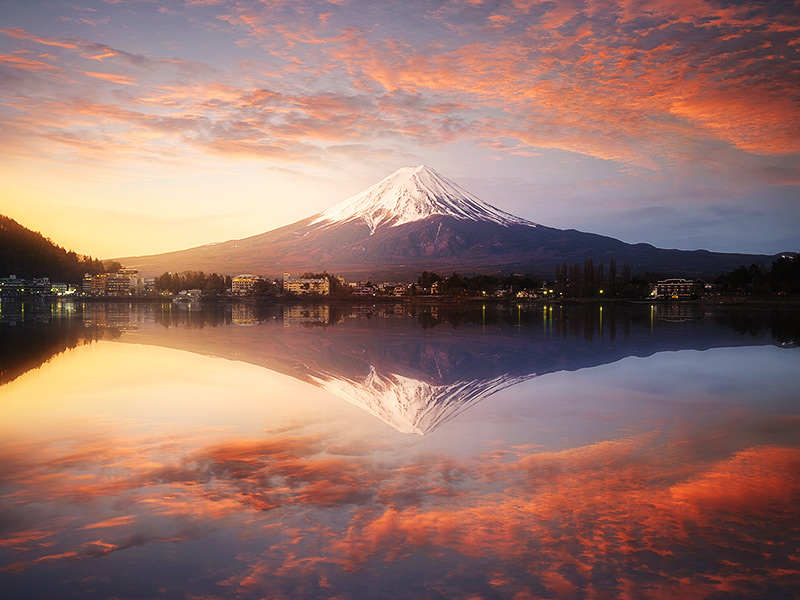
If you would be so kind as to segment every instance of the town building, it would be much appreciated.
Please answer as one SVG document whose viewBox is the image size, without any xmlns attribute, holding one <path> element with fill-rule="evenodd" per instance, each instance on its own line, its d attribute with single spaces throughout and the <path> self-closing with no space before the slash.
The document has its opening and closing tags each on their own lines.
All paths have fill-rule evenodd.
<svg viewBox="0 0 800 600">
<path fill-rule="evenodd" d="M 5 296 L 13 296 L 25 293 L 25 289 L 26 281 L 22 279 L 17 279 L 15 275 L 12 275 L 7 278 L 0 278 L 0 295 Z"/>
<path fill-rule="evenodd" d="M 106 280 L 108 276 L 106 273 L 94 275 L 87 273 L 84 276 L 82 284 L 82 290 L 84 294 L 96 296 L 105 295 L 106 291 Z"/>
<path fill-rule="evenodd" d="M 140 294 L 143 290 L 143 281 L 139 274 L 139 270 L 135 268 L 127 268 L 123 267 L 117 271 L 116 276 L 122 278 L 127 278 L 129 291 L 134 294 Z"/>
<path fill-rule="evenodd" d="M 327 277 L 316 278 L 293 277 L 288 273 L 284 273 L 284 292 L 300 295 L 314 294 L 319 295 L 330 295 L 330 283 Z"/>
<path fill-rule="evenodd" d="M 58 282 L 52 282 L 50 291 L 52 295 L 59 296 L 63 296 L 72 294 L 76 291 L 74 287 L 66 283 Z"/>
<path fill-rule="evenodd" d="M 105 282 L 105 294 L 109 296 L 115 296 L 115 297 L 131 295 L 132 292 L 130 279 L 126 276 L 115 273 L 110 273 L 104 278 Z"/>
<path fill-rule="evenodd" d="M 40 278 L 35 278 L 31 280 L 23 279 L 18 279 L 16 276 L 12 275 L 7 278 L 0 278 L 0 296 L 8 297 L 15 296 L 63 296 L 75 293 L 75 287 L 67 283 L 59 282 L 51 282 L 48 277 Z"/>
<path fill-rule="evenodd" d="M 94 275 L 87 273 L 84 275 L 81 288 L 84 295 L 97 296 L 111 296 L 116 297 L 142 294 L 144 290 L 143 281 L 139 274 L 139 270 L 134 268 L 120 268 L 116 273 L 103 273 Z"/>
<path fill-rule="evenodd" d="M 254 293 L 256 285 L 262 278 L 253 274 L 242 274 L 232 278 L 232 293 L 239 295 L 248 295 Z"/>
<path fill-rule="evenodd" d="M 690 280 L 679 278 L 672 278 L 656 282 L 655 297 L 659 299 L 685 300 L 695 298 L 701 295 L 703 290 L 703 284 Z"/>
<path fill-rule="evenodd" d="M 353 287 L 353 291 L 354 295 L 359 296 L 375 296 L 375 289 L 371 286 L 360 284 L 358 284 Z"/>
</svg>

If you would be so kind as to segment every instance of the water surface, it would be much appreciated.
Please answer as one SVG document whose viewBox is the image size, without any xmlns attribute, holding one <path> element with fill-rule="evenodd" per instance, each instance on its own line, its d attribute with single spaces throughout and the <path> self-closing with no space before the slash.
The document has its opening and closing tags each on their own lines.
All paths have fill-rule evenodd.
<svg viewBox="0 0 800 600">
<path fill-rule="evenodd" d="M 2 305 L 0 315 L 0 582 L 13 598 L 664 598 L 795 598 L 800 591 L 800 435 L 798 314 L 788 310 L 708 310 L 678 306 L 477 306 L 452 312 L 441 307 L 214 306 L 97 304 Z"/>
</svg>

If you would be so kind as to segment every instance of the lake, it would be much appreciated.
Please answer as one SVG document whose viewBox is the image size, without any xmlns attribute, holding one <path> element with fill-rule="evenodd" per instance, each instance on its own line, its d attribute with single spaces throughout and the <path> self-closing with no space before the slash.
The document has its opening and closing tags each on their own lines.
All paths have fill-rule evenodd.
<svg viewBox="0 0 800 600">
<path fill-rule="evenodd" d="M 4 598 L 381 599 L 532 599 L 797 598 L 800 594 L 800 310 L 707 308 L 676 304 L 477 305 L 462 307 L 394 305 L 358 306 L 233 304 L 214 306 L 111 303 L 4 304 L 0 308 L 0 580 Z"/>
</svg>

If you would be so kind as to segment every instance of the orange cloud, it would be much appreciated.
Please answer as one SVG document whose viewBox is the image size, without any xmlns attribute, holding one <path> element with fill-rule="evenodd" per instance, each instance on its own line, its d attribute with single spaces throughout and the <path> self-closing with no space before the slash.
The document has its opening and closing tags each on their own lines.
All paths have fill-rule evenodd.
<svg viewBox="0 0 800 600">
<path fill-rule="evenodd" d="M 133 77 L 108 73 L 85 71 L 77 71 L 80 73 L 87 76 L 95 78 L 112 83 L 124 85 L 135 85 L 135 81 Z"/>
<path fill-rule="evenodd" d="M 135 515 L 126 515 L 124 516 L 116 517 L 102 521 L 89 524 L 80 528 L 81 530 L 105 528 L 112 528 L 131 524 L 135 521 L 136 517 Z"/>
<path fill-rule="evenodd" d="M 701 95 L 676 101 L 670 110 L 675 114 L 707 128 L 738 147 L 753 152 L 767 152 L 776 154 L 800 151 L 800 114 L 795 103 L 788 97 L 755 90 L 750 94 L 735 94 L 728 90 L 721 92 Z"/>
<path fill-rule="evenodd" d="M 56 41 L 16 28 L 1 31 L 14 40 L 49 44 L 56 56 L 36 60 L 10 53 L 0 58 L 13 72 L 17 109 L 3 118 L 10 136 L 7 153 L 25 147 L 65 159 L 96 155 L 103 143 L 122 150 L 115 159 L 181 160 L 188 150 L 286 162 L 318 163 L 355 147 L 368 147 L 385 156 L 408 142 L 431 147 L 460 141 L 519 156 L 539 156 L 543 150 L 563 150 L 654 171 L 689 163 L 698 155 L 745 153 L 769 156 L 798 152 L 798 108 L 792 53 L 800 21 L 791 11 L 704 2 L 633 0 L 552 3 L 520 0 L 501 6 L 478 2 L 449 1 L 421 15 L 419 28 L 396 29 L 387 21 L 381 30 L 346 17 L 357 7 L 296 3 L 255 3 L 235 0 L 208 27 L 243 33 L 242 49 L 260 47 L 265 54 L 222 69 L 179 59 L 154 58 L 83 40 Z M 90 98 L 107 113 L 128 114 L 111 128 L 99 117 L 78 127 L 64 97 Z M 94 72 L 98 60 L 114 66 L 111 73 Z M 101 84 L 125 85 L 124 94 Z M 99 82 L 87 89 L 86 76 Z M 20 99 L 38 98 L 35 107 Z"/>
<path fill-rule="evenodd" d="M 0 62 L 5 63 L 15 68 L 32 71 L 53 71 L 58 70 L 53 65 L 40 61 L 25 58 L 25 57 L 14 55 L 9 55 L 0 55 Z"/>
<path fill-rule="evenodd" d="M 69 49 L 74 49 L 79 48 L 77 44 L 70 42 L 62 42 L 33 35 L 29 32 L 23 29 L 17 28 L 13 28 L 9 29 L 0 29 L 0 32 L 10 37 L 32 41 L 44 45 Z"/>
<path fill-rule="evenodd" d="M 107 51 L 92 57 L 90 57 L 94 60 L 102 61 L 104 58 L 108 58 L 120 55 L 117 52 L 110 50 Z"/>
</svg>

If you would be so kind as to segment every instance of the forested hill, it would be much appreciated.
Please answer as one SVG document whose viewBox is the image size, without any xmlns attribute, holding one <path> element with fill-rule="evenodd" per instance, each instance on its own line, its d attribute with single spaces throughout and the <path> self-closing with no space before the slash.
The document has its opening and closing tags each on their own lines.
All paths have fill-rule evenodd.
<svg viewBox="0 0 800 600">
<path fill-rule="evenodd" d="M 80 256 L 57 245 L 37 232 L 28 229 L 6 216 L 0 214 L 0 277 L 7 277 L 11 275 L 25 279 L 49 277 L 51 281 L 74 283 L 80 282 L 85 272 L 94 273 L 103 272 L 102 262 L 87 256 Z"/>
</svg>

